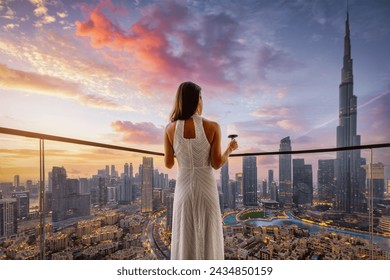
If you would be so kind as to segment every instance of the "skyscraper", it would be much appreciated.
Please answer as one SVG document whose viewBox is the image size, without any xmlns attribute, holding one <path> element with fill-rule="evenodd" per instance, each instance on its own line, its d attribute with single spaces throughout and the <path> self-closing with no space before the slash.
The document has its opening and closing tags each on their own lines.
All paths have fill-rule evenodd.
<svg viewBox="0 0 390 280">
<path fill-rule="evenodd" d="M 222 191 L 223 195 L 223 209 L 228 208 L 228 204 L 229 198 L 228 199 L 229 193 L 228 194 L 229 188 L 229 167 L 228 160 L 222 167 L 220 172 L 221 184 Z"/>
<path fill-rule="evenodd" d="M 270 192 L 270 196 L 271 200 L 278 201 L 279 201 L 278 189 L 275 180 L 273 183 L 272 181 Z"/>
<path fill-rule="evenodd" d="M 380 163 L 374 163 L 368 164 L 365 166 L 367 177 L 367 185 L 369 193 L 373 196 L 373 208 L 377 207 L 377 204 L 381 203 L 384 198 L 385 189 L 385 185 L 384 174 L 385 166 L 383 163 L 379 162 Z M 372 188 L 372 194 L 371 191 L 371 186 Z"/>
<path fill-rule="evenodd" d="M 30 199 L 28 191 L 21 191 L 17 192 L 13 192 L 12 194 L 12 198 L 16 198 L 17 206 L 17 216 L 19 219 L 26 218 L 28 217 L 29 211 L 29 204 L 30 206 L 29 199 Z"/>
<path fill-rule="evenodd" d="M 236 190 L 238 194 L 243 194 L 243 183 L 242 172 L 238 172 L 240 173 L 236 173 L 236 178 L 237 186 L 237 190 Z"/>
<path fill-rule="evenodd" d="M 52 172 L 53 179 L 52 202 L 52 221 L 57 222 L 76 217 L 85 216 L 90 214 L 90 194 L 79 194 L 79 179 L 67 179 L 67 175 L 66 171 L 64 167 L 53 167 Z"/>
<path fill-rule="evenodd" d="M 364 194 L 365 188 L 365 171 L 361 166 L 365 164 L 365 160 L 361 158 L 360 150 L 354 150 L 350 151 L 341 151 L 337 152 L 336 167 L 335 166 L 336 189 L 335 209 L 349 213 L 364 211 L 366 207 Z M 349 23 L 349 14 L 347 10 L 347 15 L 345 25 L 344 50 L 343 65 L 341 72 L 341 82 L 339 88 L 339 124 L 337 127 L 337 147 L 343 147 L 356 146 L 360 145 L 360 135 L 357 135 L 357 98 L 353 93 L 353 62 L 351 56 L 351 47 Z"/>
<path fill-rule="evenodd" d="M 132 163 L 130 163 L 129 170 L 129 175 L 131 179 L 132 180 L 134 176 L 133 175 L 133 167 Z"/>
<path fill-rule="evenodd" d="M 231 209 L 235 209 L 236 207 L 236 198 L 237 186 L 237 182 L 235 181 L 230 181 L 228 185 L 228 193 L 227 200 L 228 198 L 227 207 Z"/>
<path fill-rule="evenodd" d="M 15 198 L 2 198 L 4 199 L 0 199 L 0 237 L 8 237 L 11 235 L 17 234 L 17 202 Z"/>
<path fill-rule="evenodd" d="M 129 176 L 129 164 L 127 163 L 125 163 L 124 168 L 124 176 Z"/>
<path fill-rule="evenodd" d="M 142 175 L 141 198 L 141 211 L 144 213 L 153 211 L 153 175 L 154 171 L 153 166 L 153 158 L 151 157 L 143 157 L 142 171 Z"/>
<path fill-rule="evenodd" d="M 291 154 L 280 154 L 279 157 L 279 190 L 278 194 L 279 198 L 279 202 L 282 206 L 286 204 L 292 204 L 292 198 L 293 194 L 291 182 L 291 162 L 292 158 Z M 279 151 L 292 151 L 291 142 L 289 136 L 284 138 L 280 142 L 280 147 Z"/>
<path fill-rule="evenodd" d="M 318 160 L 318 171 L 317 175 L 318 181 L 318 190 L 319 200 L 324 202 L 331 203 L 332 203 L 334 196 L 335 187 L 334 178 L 334 168 L 335 160 L 333 159 L 330 159 L 326 160 Z"/>
<path fill-rule="evenodd" d="M 132 165 L 127 163 L 125 163 L 123 177 L 121 178 L 119 194 L 119 201 L 122 203 L 128 203 L 132 201 L 133 199 L 133 191 L 132 187 L 133 181 L 131 176 L 133 171 L 132 169 Z"/>
<path fill-rule="evenodd" d="M 262 190 L 261 198 L 263 199 L 267 198 L 267 180 L 264 179 L 262 182 L 262 188 L 261 192 Z"/>
<path fill-rule="evenodd" d="M 243 202 L 244 206 L 256 206 L 258 205 L 257 198 L 257 168 L 256 157 L 254 156 L 247 156 L 243 157 Z"/>
<path fill-rule="evenodd" d="M 269 171 L 268 169 L 268 179 L 267 194 L 270 194 L 271 190 L 271 186 L 273 181 L 274 181 L 274 172 L 271 168 Z"/>
<path fill-rule="evenodd" d="M 304 159 L 293 159 L 293 202 L 297 205 L 312 204 L 313 196 L 313 187 L 312 170 L 312 166 L 305 164 Z"/>
<path fill-rule="evenodd" d="M 15 175 L 14 178 L 14 186 L 17 190 L 19 188 L 20 184 L 20 176 L 19 175 Z"/>
<path fill-rule="evenodd" d="M 57 222 L 65 219 L 66 213 L 66 182 L 67 176 L 66 171 L 64 167 L 52 167 L 52 185 L 53 183 L 52 190 L 52 221 Z"/>
</svg>

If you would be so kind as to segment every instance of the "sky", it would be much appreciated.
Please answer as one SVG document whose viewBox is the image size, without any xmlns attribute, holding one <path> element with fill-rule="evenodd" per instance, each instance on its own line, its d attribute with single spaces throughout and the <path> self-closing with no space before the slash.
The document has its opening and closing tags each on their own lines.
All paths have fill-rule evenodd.
<svg viewBox="0 0 390 280">
<path fill-rule="evenodd" d="M 203 116 L 220 124 L 224 140 L 222 145 L 227 145 L 227 134 L 238 133 L 239 153 L 279 151 L 280 139 L 290 135 L 293 150 L 335 147 L 338 121 L 338 98 L 342 64 L 347 2 L 339 0 L 245 0 L 241 1 L 217 0 L 202 1 L 192 0 L 177 0 L 155 1 L 133 0 L 68 1 L 62 0 L 0 0 L 0 126 L 155 151 L 163 152 L 163 134 L 172 108 L 177 87 L 181 82 L 190 80 L 201 86 L 204 105 Z M 349 12 L 354 78 L 354 93 L 358 99 L 358 130 L 362 144 L 389 143 L 390 139 L 389 125 L 390 121 L 390 2 L 386 0 L 349 0 Z M 123 158 L 129 161 L 136 155 L 48 143 L 47 150 L 48 161 L 68 167 L 68 173 L 84 175 L 88 165 L 91 170 L 110 162 L 124 164 Z M 36 162 L 38 145 L 36 141 L 1 135 L 0 156 L 5 159 L 0 166 L 0 181 L 13 174 L 26 172 Z M 277 157 L 257 159 L 264 171 L 277 165 Z M 377 158 L 389 165 L 389 151 L 379 152 Z M 161 159 L 156 159 L 156 166 L 163 172 L 168 172 L 162 165 Z M 238 171 L 240 163 L 236 159 L 232 164 Z"/>
</svg>

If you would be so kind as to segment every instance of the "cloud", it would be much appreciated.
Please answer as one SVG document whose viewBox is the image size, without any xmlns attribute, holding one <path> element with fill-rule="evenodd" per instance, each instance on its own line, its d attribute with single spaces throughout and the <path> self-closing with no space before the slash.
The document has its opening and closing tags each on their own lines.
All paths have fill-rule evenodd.
<svg viewBox="0 0 390 280">
<path fill-rule="evenodd" d="M 162 145 L 163 141 L 163 137 L 164 129 L 161 127 L 157 127 L 152 123 L 148 122 L 134 123 L 130 121 L 116 121 L 111 124 L 113 130 L 122 134 L 123 134 L 122 140 L 130 143 L 149 144 L 157 144 Z"/>
<path fill-rule="evenodd" d="M 293 132 L 297 132 L 301 131 L 304 127 L 304 122 L 298 118 L 299 114 L 297 114 L 297 108 L 277 106 L 265 106 L 258 109 L 251 113 L 251 115 L 263 120 L 262 126 L 266 125 L 269 126 L 277 126 L 285 130 Z"/>
<path fill-rule="evenodd" d="M 283 50 L 277 49 L 269 44 L 264 44 L 259 51 L 258 56 L 258 63 L 259 65 L 258 70 L 261 77 L 266 78 L 267 71 L 290 72 L 303 67 L 303 64 L 297 61 L 287 53 Z"/>
<path fill-rule="evenodd" d="M 3 29 L 6 30 L 11 30 L 15 28 L 17 28 L 21 25 L 17 24 L 15 24 L 9 23 L 11 24 L 7 24 L 3 26 Z"/>
<path fill-rule="evenodd" d="M 126 66 L 129 71 L 136 69 L 140 78 L 145 81 L 145 74 L 149 82 L 157 83 L 159 88 L 186 80 L 192 80 L 217 87 L 230 88 L 234 87 L 229 77 L 231 71 L 237 68 L 239 60 L 234 54 L 235 48 L 239 45 L 236 41 L 239 32 L 239 23 L 226 14 L 201 15 L 189 10 L 189 8 L 175 1 L 168 1 L 163 4 L 157 3 L 140 8 L 140 18 L 128 28 L 122 28 L 105 14 L 101 5 L 91 10 L 86 21 L 76 21 L 76 35 L 90 38 L 91 46 L 97 49 L 104 49 L 116 55 L 112 57 L 121 58 L 120 67 Z"/>
<path fill-rule="evenodd" d="M 68 13 L 65 11 L 63 12 L 57 12 L 57 14 L 60 18 L 64 18 L 68 17 Z"/>
<path fill-rule="evenodd" d="M 30 0 L 30 1 L 35 7 L 35 9 L 33 11 L 34 15 L 38 18 L 39 18 L 34 24 L 35 27 L 40 27 L 46 24 L 52 23 L 56 21 L 56 18 L 53 16 L 49 15 L 48 10 L 48 9 L 46 6 L 46 1 L 44 0 Z"/>
<path fill-rule="evenodd" d="M 271 119 L 287 117 L 287 116 L 291 115 L 291 113 L 292 109 L 289 107 L 283 107 L 269 106 L 265 106 L 267 107 L 263 107 L 256 109 L 253 113 L 252 111 L 251 115 L 260 118 Z"/>
<path fill-rule="evenodd" d="M 66 81 L 62 79 L 46 75 L 44 75 L 12 69 L 4 65 L 0 64 L 0 88 L 24 91 L 47 95 L 51 95 L 63 98 L 76 100 L 82 104 L 93 107 L 108 109 L 117 109 L 115 110 L 125 109 L 123 106 L 119 105 L 108 99 L 103 97 L 89 94 L 84 94 L 77 83 Z"/>
<path fill-rule="evenodd" d="M 302 131 L 300 130 L 304 127 L 298 122 L 295 121 L 297 120 L 286 119 L 282 119 L 284 120 L 277 121 L 276 124 L 277 125 L 281 128 L 287 131 L 295 132 L 298 131 Z"/>
</svg>

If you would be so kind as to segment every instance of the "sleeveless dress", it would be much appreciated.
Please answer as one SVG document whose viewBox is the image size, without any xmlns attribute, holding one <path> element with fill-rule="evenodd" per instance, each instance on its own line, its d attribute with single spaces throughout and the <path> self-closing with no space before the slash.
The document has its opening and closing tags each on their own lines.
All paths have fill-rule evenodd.
<svg viewBox="0 0 390 280">
<path fill-rule="evenodd" d="M 173 146 L 178 164 L 178 171 L 175 190 L 173 208 L 172 240 L 171 241 L 171 259 L 206 259 L 211 260 L 224 259 L 224 246 L 222 226 L 222 222 L 217 185 L 214 176 L 213 170 L 210 164 L 210 145 L 207 139 L 204 131 L 202 118 L 198 115 L 194 115 L 192 118 L 194 122 L 195 132 L 195 138 L 191 139 L 184 138 L 184 121 L 178 120 L 176 123 L 176 127 Z"/>
</svg>

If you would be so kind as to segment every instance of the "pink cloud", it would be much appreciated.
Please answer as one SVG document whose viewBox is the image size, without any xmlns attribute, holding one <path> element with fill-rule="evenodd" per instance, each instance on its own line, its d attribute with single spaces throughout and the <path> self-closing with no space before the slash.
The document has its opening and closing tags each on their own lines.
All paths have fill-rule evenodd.
<svg viewBox="0 0 390 280">
<path fill-rule="evenodd" d="M 292 114 L 293 109 L 289 107 L 275 106 L 265 106 L 255 110 L 255 111 L 251 113 L 251 115 L 260 118 L 267 119 L 284 118 Z"/>
<path fill-rule="evenodd" d="M 123 135 L 122 140 L 130 143 L 151 144 L 157 144 L 162 145 L 163 141 L 163 137 L 164 129 L 161 127 L 156 127 L 153 123 L 147 122 L 138 123 L 134 123 L 130 121 L 114 121 L 111 125 L 114 131 L 121 133 Z"/>
<path fill-rule="evenodd" d="M 36 93 L 37 94 L 54 96 L 62 98 L 74 100 L 84 105 L 92 107 L 115 110 L 123 110 L 127 108 L 118 104 L 113 101 L 101 96 L 84 93 L 79 84 L 48 75 L 44 75 L 12 69 L 5 65 L 0 65 L 0 88 Z"/>
<path fill-rule="evenodd" d="M 126 29 L 122 28 L 117 24 L 105 13 L 101 4 L 90 10 L 87 21 L 76 21 L 76 35 L 90 38 L 91 46 L 97 49 L 106 49 L 115 55 L 110 56 L 106 52 L 106 57 L 122 69 L 127 66 L 128 70 L 133 71 L 138 79 L 132 78 L 134 82 L 143 82 L 147 79 L 149 83 L 159 85 L 155 88 L 171 89 L 172 84 L 177 84 L 185 80 L 193 80 L 199 83 L 229 89 L 234 88 L 233 83 L 228 79 L 229 72 L 237 68 L 238 59 L 233 55 L 236 44 L 234 40 L 239 24 L 226 14 L 203 16 L 190 12 L 187 7 L 174 1 L 168 1 L 163 4 L 159 3 L 149 5 L 140 9 L 141 16 L 136 22 Z M 107 6 L 110 1 L 103 1 Z M 115 14 L 115 10 L 111 9 L 111 13 Z"/>
</svg>

